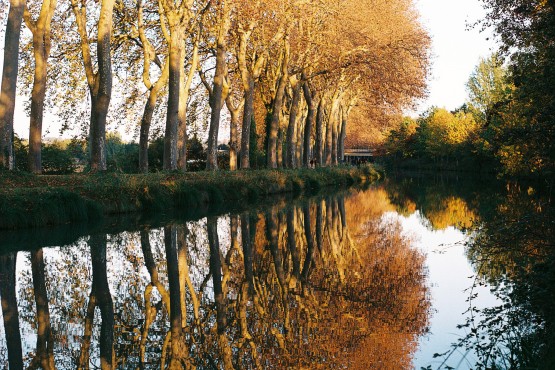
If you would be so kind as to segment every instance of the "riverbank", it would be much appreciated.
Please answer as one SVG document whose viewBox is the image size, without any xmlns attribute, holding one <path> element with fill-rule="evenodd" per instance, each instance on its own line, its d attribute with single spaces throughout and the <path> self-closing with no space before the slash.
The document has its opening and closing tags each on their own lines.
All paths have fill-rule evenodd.
<svg viewBox="0 0 555 370">
<path fill-rule="evenodd" d="M 373 166 L 349 167 L 336 167 L 313 169 L 200 172 L 182 174 L 174 173 L 159 173 L 143 175 L 136 175 L 109 173 L 103 174 L 56 176 L 36 176 L 28 174 L 4 173 L 0 174 L 0 229 L 9 229 L 64 224 L 74 222 L 85 222 L 109 215 L 142 212 L 170 212 L 190 208 L 201 208 L 205 209 L 253 204 L 271 195 L 288 193 L 301 194 L 316 194 L 320 189 L 331 186 L 345 187 L 357 184 L 376 181 L 383 177 L 383 171 Z"/>
</svg>

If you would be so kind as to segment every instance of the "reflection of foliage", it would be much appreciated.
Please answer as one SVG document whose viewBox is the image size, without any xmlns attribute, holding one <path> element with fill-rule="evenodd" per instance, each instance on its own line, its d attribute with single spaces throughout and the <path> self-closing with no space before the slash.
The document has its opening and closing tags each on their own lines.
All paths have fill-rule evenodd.
<svg viewBox="0 0 555 370">
<path fill-rule="evenodd" d="M 489 217 L 494 213 L 498 197 L 489 194 L 497 194 L 496 182 L 493 178 L 490 183 L 487 178 L 476 179 L 471 177 L 446 176 L 438 176 L 429 174 L 410 177 L 402 177 L 385 183 L 385 187 L 392 204 L 394 204 L 397 212 L 407 216 L 418 210 L 430 223 L 434 229 L 444 229 L 450 226 L 463 230 L 468 228 L 480 219 Z"/>
<path fill-rule="evenodd" d="M 165 364 L 180 368 L 357 368 L 364 369 L 393 363 L 400 368 L 409 368 L 418 337 L 426 330 L 429 305 L 422 254 L 412 248 L 396 223 L 381 221 L 381 214 L 392 209 L 383 190 L 371 190 L 347 200 L 332 197 L 299 207 L 283 209 L 283 205 L 276 206 L 264 213 L 216 218 L 168 226 L 162 229 L 108 236 L 107 262 L 93 258 L 86 237 L 71 247 L 46 250 L 46 267 L 56 365 L 60 368 L 76 368 L 79 361 L 92 279 L 91 264 L 107 263 L 109 288 L 114 308 L 114 351 L 117 367 L 153 369 Z M 20 276 L 20 308 L 23 332 L 28 337 L 34 334 L 35 319 L 32 278 L 27 269 Z M 97 310 L 93 323 L 89 364 L 99 364 L 102 342 L 101 321 Z M 179 337 L 179 345 L 172 344 L 172 337 Z M 177 316 L 183 318 L 177 322 L 170 320 Z"/>
<path fill-rule="evenodd" d="M 467 249 L 468 255 L 478 273 L 477 284 L 482 284 L 485 280 L 494 287 L 494 293 L 501 303 L 497 306 L 477 312 L 476 308 L 470 307 L 474 314 L 464 326 L 469 327 L 469 334 L 454 345 L 455 349 L 461 347 L 474 350 L 480 361 L 475 365 L 480 369 L 517 369 L 529 368 L 550 369 L 555 367 L 555 344 L 553 307 L 555 303 L 555 228 L 553 222 L 555 214 L 550 201 L 530 189 L 526 192 L 521 192 L 519 187 L 512 185 L 504 203 L 500 205 L 496 216 L 483 222 L 477 227 Z"/>
</svg>

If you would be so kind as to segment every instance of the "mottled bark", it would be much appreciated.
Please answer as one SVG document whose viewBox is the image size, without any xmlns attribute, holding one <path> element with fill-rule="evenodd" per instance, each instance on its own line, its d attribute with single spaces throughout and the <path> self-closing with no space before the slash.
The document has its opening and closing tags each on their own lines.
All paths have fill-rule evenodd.
<svg viewBox="0 0 555 370">
<path fill-rule="evenodd" d="M 90 160 L 91 171 L 106 171 L 105 139 L 106 129 L 106 121 L 111 97 L 112 87 L 111 44 L 111 37 L 113 25 L 112 19 L 115 0 L 102 0 L 98 23 L 97 40 L 97 56 L 98 72 L 94 73 L 88 33 L 86 26 L 88 22 L 85 5 L 75 0 L 71 0 L 72 7 L 75 17 L 79 34 L 84 67 L 91 99 L 91 112 L 89 134 Z"/>
<path fill-rule="evenodd" d="M 272 103 L 272 115 L 267 134 L 267 168 L 277 168 L 278 164 L 278 156 L 277 151 L 279 126 L 281 111 L 283 104 L 283 99 L 285 94 L 285 90 L 289 76 L 288 71 L 289 49 L 289 44 L 286 40 L 282 58 L 281 69 L 275 94 Z"/>
<path fill-rule="evenodd" d="M 98 73 L 95 86 L 95 98 L 92 107 L 90 135 L 91 159 L 91 171 L 106 171 L 106 151 L 105 144 L 107 116 L 112 92 L 111 40 L 113 24 L 112 19 L 115 0 L 102 0 L 98 25 L 97 59 L 98 65 Z"/>
<path fill-rule="evenodd" d="M 179 109 L 179 102 L 181 83 L 181 77 L 183 66 L 181 63 L 181 56 L 183 45 L 183 41 L 181 37 L 182 27 L 174 26 L 172 28 L 170 46 L 168 58 L 169 58 L 169 70 L 168 93 L 167 111 L 164 142 L 163 169 L 167 171 L 172 171 L 177 170 L 178 149 L 177 145 L 178 137 Z"/>
<path fill-rule="evenodd" d="M 304 150 L 303 144 L 304 132 L 304 123 L 306 116 L 306 103 L 301 99 L 299 107 L 299 111 L 302 114 L 298 114 L 296 120 L 295 124 L 296 128 L 296 133 L 295 168 L 302 167 L 302 161 Z"/>
<path fill-rule="evenodd" d="M 254 80 L 249 76 L 247 81 L 244 85 L 244 100 L 245 100 L 243 113 L 242 124 L 241 149 L 240 157 L 241 165 L 241 169 L 246 169 L 250 168 L 250 140 L 251 126 L 254 114 L 254 91 L 255 87 Z"/>
<path fill-rule="evenodd" d="M 331 165 L 332 147 L 332 129 L 333 123 L 331 114 L 328 114 L 325 121 L 326 127 L 325 133 L 324 152 L 324 165 L 327 166 Z"/>
<path fill-rule="evenodd" d="M 323 97 L 319 102 L 318 106 L 316 120 L 316 132 L 315 149 L 314 149 L 316 160 L 316 165 L 320 167 L 323 165 L 323 128 L 324 120 L 325 100 Z"/>
<path fill-rule="evenodd" d="M 342 164 L 344 162 L 345 146 L 344 144 L 346 136 L 346 128 L 348 115 L 348 111 L 349 110 L 344 107 L 342 107 L 341 112 L 341 125 L 339 133 L 338 146 L 338 152 L 339 160 Z"/>
<path fill-rule="evenodd" d="M 184 74 L 182 74 L 182 86 L 180 90 L 178 120 L 178 167 L 182 172 L 186 172 L 187 168 L 187 142 L 188 138 L 187 129 L 187 107 L 191 86 L 199 63 L 198 46 L 198 37 L 195 41 L 193 48 L 192 57 L 189 67 L 189 71 L 187 75 L 187 79 L 183 81 Z"/>
<path fill-rule="evenodd" d="M 230 170 L 234 172 L 237 168 L 238 138 L 238 134 L 237 129 L 240 124 L 240 107 L 245 102 L 241 102 L 238 106 L 234 105 L 230 94 L 226 98 L 226 105 L 230 114 L 230 130 L 229 153 L 229 162 Z"/>
<path fill-rule="evenodd" d="M 221 111 L 227 94 L 225 82 L 227 73 L 226 56 L 227 49 L 226 38 L 230 25 L 230 8 L 228 3 L 224 1 L 220 22 L 216 43 L 216 57 L 215 74 L 213 80 L 213 85 L 210 94 L 209 101 L 211 109 L 211 113 L 207 149 L 207 157 L 206 170 L 218 170 L 217 155 L 218 136 L 220 121 Z"/>
<path fill-rule="evenodd" d="M 286 168 L 296 168 L 297 166 L 296 156 L 297 140 L 297 117 L 299 109 L 299 105 L 301 98 L 301 88 L 302 83 L 298 81 L 292 84 L 293 93 L 291 101 L 289 118 L 287 131 L 286 154 Z"/>
<path fill-rule="evenodd" d="M 331 165 L 337 165 L 338 163 L 338 127 L 339 121 L 336 116 L 333 121 L 332 124 L 332 130 L 331 151 Z"/>
<path fill-rule="evenodd" d="M 148 173 L 149 165 L 148 152 L 149 138 L 149 134 L 153 116 L 157 103 L 160 91 L 167 82 L 168 74 L 167 62 L 159 80 L 153 85 L 148 94 L 148 96 L 141 121 L 140 129 L 139 148 L 139 170 L 143 173 Z"/>
<path fill-rule="evenodd" d="M 36 22 L 32 20 L 30 15 L 26 10 L 24 17 L 27 26 L 31 31 L 33 35 L 33 53 L 35 61 L 35 65 L 33 87 L 31 95 L 30 127 L 29 132 L 29 155 L 28 160 L 29 166 L 29 170 L 34 173 L 40 174 L 42 171 L 41 147 L 42 143 L 42 130 L 44 107 L 46 92 L 47 74 L 48 60 L 51 48 L 51 21 L 56 5 L 56 0 L 44 0 L 41 9 L 40 14 Z"/>
<path fill-rule="evenodd" d="M 10 6 L 4 39 L 5 43 L 4 48 L 4 53 L 3 70 L 0 97 L 0 168 L 4 168 L 9 170 L 13 170 L 15 166 L 15 160 L 13 146 L 13 123 L 16 95 L 18 71 L 20 34 L 25 2 L 25 0 L 10 0 Z"/>
<path fill-rule="evenodd" d="M 303 152 L 303 163 L 304 167 L 309 167 L 311 159 L 311 141 L 312 127 L 314 126 L 315 114 L 315 106 L 314 97 L 310 89 L 310 86 L 308 82 L 303 83 L 303 90 L 304 98 L 306 102 L 307 106 L 307 113 L 305 121 L 304 132 L 304 138 L 303 143 L 304 147 Z"/>
<path fill-rule="evenodd" d="M 17 252 L 13 252 L 0 256 L 0 294 L 2 309 L 4 328 L 6 339 L 6 344 L 8 352 L 8 363 L 10 369 L 23 369 L 22 346 L 17 302 L 16 287 L 16 268 Z"/>
</svg>

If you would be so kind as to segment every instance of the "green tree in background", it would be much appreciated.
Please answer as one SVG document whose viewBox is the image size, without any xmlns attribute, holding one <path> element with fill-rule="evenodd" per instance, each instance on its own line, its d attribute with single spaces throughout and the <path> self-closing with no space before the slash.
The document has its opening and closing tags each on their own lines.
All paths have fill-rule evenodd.
<svg viewBox="0 0 555 370">
<path fill-rule="evenodd" d="M 550 178 L 555 168 L 555 131 L 553 123 L 555 119 L 555 91 L 553 87 L 555 83 L 555 3 L 550 1 L 507 0 L 481 0 L 489 13 L 483 22 L 484 26 L 492 26 L 502 42 L 501 50 L 508 57 L 510 77 L 515 89 L 510 102 L 499 114 L 503 125 L 495 137 L 499 146 L 496 154 L 503 166 L 503 172 L 507 174 L 537 175 Z"/>
<path fill-rule="evenodd" d="M 469 96 L 468 106 L 469 111 L 473 113 L 476 121 L 484 126 L 489 125 L 503 105 L 508 104 L 510 94 L 514 88 L 510 82 L 507 69 L 503 65 L 503 61 L 499 54 L 495 53 L 488 58 L 482 59 L 472 73 L 466 85 Z"/>
</svg>

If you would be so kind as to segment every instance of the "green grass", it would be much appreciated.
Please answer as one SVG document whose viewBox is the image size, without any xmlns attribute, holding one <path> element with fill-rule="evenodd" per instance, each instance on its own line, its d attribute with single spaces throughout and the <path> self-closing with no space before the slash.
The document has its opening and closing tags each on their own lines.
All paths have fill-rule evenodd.
<svg viewBox="0 0 555 370">
<path fill-rule="evenodd" d="M 143 175 L 132 175 L 109 173 L 103 174 L 56 176 L 35 176 L 27 174 L 9 173 L 2 173 L 0 177 L 0 229 L 8 229 L 43 226 L 88 221 L 109 214 L 119 214 L 137 212 L 173 212 L 190 209 L 207 210 L 253 204 L 271 195 L 287 193 L 296 194 L 313 194 L 325 187 L 347 187 L 351 185 L 375 181 L 383 177 L 383 172 L 373 166 L 351 167 L 339 167 L 287 170 L 262 170 L 179 173 L 159 173 Z"/>
</svg>

